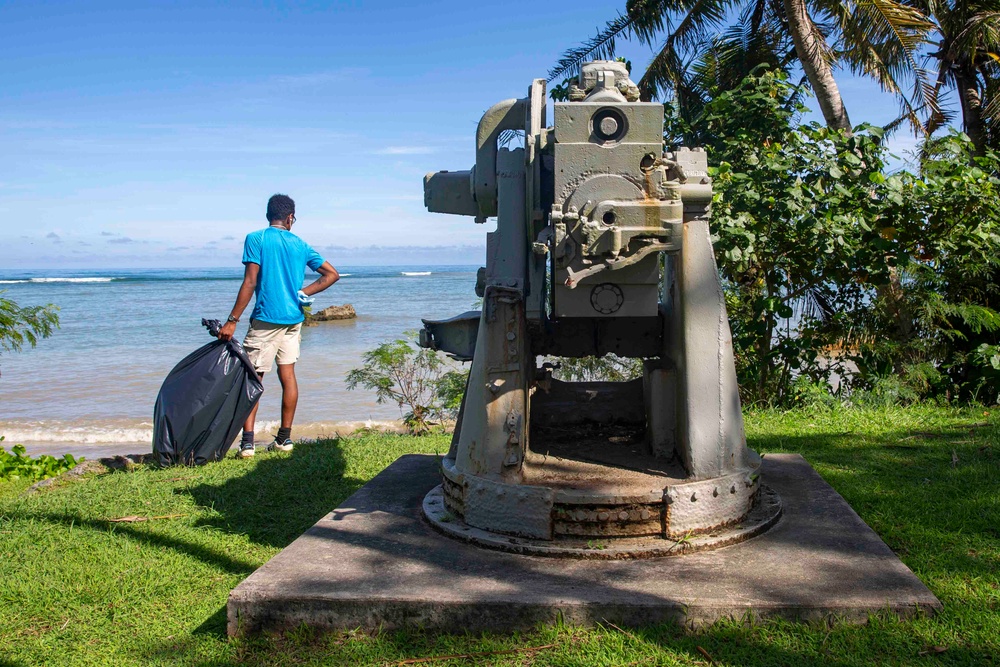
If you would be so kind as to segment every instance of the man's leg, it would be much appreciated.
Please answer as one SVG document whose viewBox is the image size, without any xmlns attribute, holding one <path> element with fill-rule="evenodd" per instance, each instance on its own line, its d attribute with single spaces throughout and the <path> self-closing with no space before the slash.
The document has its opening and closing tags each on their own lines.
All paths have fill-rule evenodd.
<svg viewBox="0 0 1000 667">
<path fill-rule="evenodd" d="M 291 451 L 290 439 L 292 426 L 298 398 L 298 392 L 297 381 L 294 370 L 294 364 L 278 364 L 278 376 L 282 389 L 281 424 L 275 442 L 275 448 L 284 451 Z"/>
<path fill-rule="evenodd" d="M 281 426 L 285 428 L 291 429 L 297 405 L 298 397 L 298 393 L 297 380 L 295 374 L 295 364 L 290 364 L 278 365 L 278 376 L 282 389 Z"/>
<path fill-rule="evenodd" d="M 243 427 L 243 432 L 252 434 L 254 430 L 255 418 L 260 404 L 259 400 L 254 406 L 251 412 L 245 421 Z M 258 373 L 258 378 L 263 381 L 264 373 Z"/>
<path fill-rule="evenodd" d="M 260 401 L 257 401 L 243 425 L 243 431 L 240 443 L 238 455 L 242 458 L 249 458 L 253 456 L 255 452 L 254 441 L 254 430 L 255 420 Z M 262 383 L 264 373 L 258 373 L 258 377 Z"/>
<path fill-rule="evenodd" d="M 262 381 L 265 373 L 271 370 L 280 342 L 280 338 L 284 332 L 284 328 L 252 320 L 243 344 L 244 351 L 258 373 L 258 378 Z M 243 458 L 253 457 L 255 452 L 254 441 L 254 429 L 256 416 L 259 405 L 259 400 L 245 421 L 243 427 L 243 433 L 240 445 L 239 456 Z"/>
<path fill-rule="evenodd" d="M 298 388 L 294 368 L 300 353 L 301 323 L 287 327 L 279 345 L 276 357 L 278 378 L 282 387 L 282 397 L 281 424 L 274 442 L 268 447 L 269 450 L 292 451 L 291 429 L 298 400 Z"/>
</svg>

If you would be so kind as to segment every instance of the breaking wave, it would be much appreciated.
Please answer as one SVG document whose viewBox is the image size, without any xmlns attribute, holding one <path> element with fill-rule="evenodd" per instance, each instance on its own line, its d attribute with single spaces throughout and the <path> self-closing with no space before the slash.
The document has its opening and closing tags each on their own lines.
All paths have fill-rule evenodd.
<svg viewBox="0 0 1000 667">
<path fill-rule="evenodd" d="M 0 447 L 9 448 L 16 444 L 58 444 L 81 445 L 140 444 L 149 447 L 152 441 L 153 425 L 150 420 L 135 420 L 120 419 L 107 421 L 98 420 L 63 421 L 55 420 L 0 420 L 0 435 L 5 438 Z M 307 440 L 347 435 L 362 429 L 402 431 L 401 421 L 368 420 L 333 422 L 314 422 L 294 425 L 293 436 L 296 440 Z M 271 433 L 275 433 L 280 425 L 279 420 L 260 420 L 254 428 L 258 440 L 269 439 Z"/>
<path fill-rule="evenodd" d="M 103 283 L 121 279 L 114 277 L 69 277 L 65 278 L 59 277 L 44 277 L 42 278 L 30 278 L 20 279 L 0 280 L 0 284 L 40 283 Z"/>
</svg>

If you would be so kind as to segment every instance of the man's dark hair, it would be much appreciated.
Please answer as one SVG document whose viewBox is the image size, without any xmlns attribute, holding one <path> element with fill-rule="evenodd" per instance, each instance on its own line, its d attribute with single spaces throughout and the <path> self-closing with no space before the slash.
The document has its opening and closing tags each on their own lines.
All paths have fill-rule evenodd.
<svg viewBox="0 0 1000 667">
<path fill-rule="evenodd" d="M 295 203 L 289 196 L 282 194 L 275 194 L 269 200 L 267 206 L 267 220 L 271 223 L 282 220 L 295 213 Z"/>
</svg>

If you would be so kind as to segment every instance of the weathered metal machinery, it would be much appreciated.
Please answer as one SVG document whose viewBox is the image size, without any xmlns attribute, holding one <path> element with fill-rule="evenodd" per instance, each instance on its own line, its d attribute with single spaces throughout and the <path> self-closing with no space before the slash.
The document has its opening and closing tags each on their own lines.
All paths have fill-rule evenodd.
<svg viewBox="0 0 1000 667">
<path fill-rule="evenodd" d="M 424 180 L 425 203 L 429 211 L 498 219 L 496 230 L 487 234 L 487 258 L 476 285 L 484 307 L 445 321 L 425 321 L 420 344 L 473 363 L 450 450 L 442 463 L 442 483 L 424 501 L 424 513 L 440 530 L 484 545 L 531 553 L 616 557 L 671 554 L 738 541 L 767 529 L 780 515 L 780 500 L 760 483 L 760 457 L 746 446 L 728 321 L 709 234 L 712 187 L 705 151 L 694 149 L 663 152 L 663 105 L 642 101 L 622 62 L 600 61 L 584 64 L 567 102 L 554 104 L 552 127 L 547 127 L 545 80 L 534 80 L 526 98 L 499 102 L 482 116 L 476 136 L 476 164 L 471 171 L 429 173 Z M 643 377 L 624 382 L 563 382 L 551 377 L 556 358 L 610 355 L 643 359 Z M 499 147 L 523 134 L 523 147 Z"/>
</svg>

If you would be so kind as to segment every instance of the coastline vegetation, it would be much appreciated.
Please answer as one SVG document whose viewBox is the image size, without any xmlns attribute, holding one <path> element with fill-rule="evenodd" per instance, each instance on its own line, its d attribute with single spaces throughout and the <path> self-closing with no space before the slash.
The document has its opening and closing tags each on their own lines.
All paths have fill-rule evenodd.
<svg viewBox="0 0 1000 667">
<path fill-rule="evenodd" d="M 20 306 L 14 301 L 3 296 L 5 290 L 0 290 L 0 352 L 20 352 L 26 344 L 33 348 L 40 339 L 49 337 L 59 325 L 58 307 L 52 304 L 41 306 Z"/>
<path fill-rule="evenodd" d="M 85 459 L 77 459 L 70 454 L 66 454 L 59 458 L 49 455 L 44 455 L 33 458 L 27 455 L 24 445 L 14 445 L 9 453 L 0 445 L 0 480 L 23 480 L 37 481 L 53 478 L 73 468 Z M 0 444 L 5 438 L 0 435 Z"/>
<path fill-rule="evenodd" d="M 404 426 L 411 435 L 427 435 L 440 423 L 431 420 L 453 419 L 457 415 L 465 389 L 467 371 L 456 370 L 453 364 L 446 362 L 438 352 L 416 346 L 416 334 L 408 331 L 403 338 L 385 342 L 362 355 L 362 366 L 348 372 L 345 379 L 347 391 L 360 387 L 375 392 L 377 403 L 396 403 L 400 409 Z"/>
<path fill-rule="evenodd" d="M 941 615 L 904 621 L 876 614 L 866 626 L 725 622 L 692 634 L 670 625 L 639 629 L 546 627 L 523 633 L 470 635 L 401 631 L 327 633 L 305 630 L 229 640 L 225 634 L 227 592 L 403 453 L 444 454 L 449 438 L 441 433 L 422 437 L 363 432 L 351 437 L 300 444 L 290 456 L 266 453 L 249 462 L 232 458 L 205 467 L 160 469 L 144 466 L 57 483 L 27 495 L 28 480 L 0 481 L 0 665 L 124 665 L 396 665 L 405 660 L 459 654 L 487 653 L 477 658 L 434 661 L 442 665 L 706 665 L 752 665 L 991 664 L 1000 649 L 1000 412 L 982 408 L 916 406 L 848 409 L 818 401 L 803 409 L 747 411 L 748 444 L 761 452 L 800 452 L 945 604 Z"/>
</svg>

